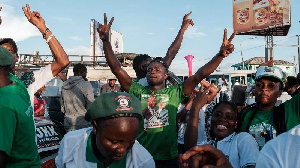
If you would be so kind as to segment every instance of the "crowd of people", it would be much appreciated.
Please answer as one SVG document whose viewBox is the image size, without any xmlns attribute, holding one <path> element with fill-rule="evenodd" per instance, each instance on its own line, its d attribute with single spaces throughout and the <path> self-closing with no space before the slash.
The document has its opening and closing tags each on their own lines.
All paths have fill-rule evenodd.
<svg viewBox="0 0 300 168">
<path fill-rule="evenodd" d="M 76 64 L 73 68 L 74 75 L 67 79 L 61 72 L 69 63 L 68 57 L 63 48 L 50 30 L 46 26 L 45 21 L 38 12 L 30 10 L 28 3 L 23 9 L 25 15 L 29 22 L 36 26 L 48 44 L 54 58 L 52 63 L 38 70 L 15 74 L 15 65 L 18 60 L 18 48 L 14 40 L 10 38 L 0 39 L 0 136 L 2 140 L 0 144 L 0 167 L 40 167 L 41 163 L 35 139 L 34 117 L 51 120 L 47 113 L 46 100 L 41 96 L 47 82 L 58 75 L 64 82 L 61 93 L 61 109 L 64 114 L 64 128 L 67 133 L 60 142 L 60 146 L 55 161 L 55 167 L 61 168 L 66 167 L 90 168 L 99 167 L 133 167 L 154 168 L 200 167 L 207 165 L 218 167 L 292 167 L 300 164 L 298 151 L 300 136 L 300 105 L 299 100 L 300 76 L 285 78 L 284 72 L 278 67 L 267 64 L 261 65 L 257 70 L 255 77 L 255 103 L 244 107 L 240 112 L 235 104 L 229 101 L 227 90 L 228 83 L 224 76 L 218 81 L 218 88 L 211 82 L 203 80 L 218 67 L 220 63 L 234 51 L 234 46 L 231 42 L 237 33 L 235 32 L 227 39 L 227 29 L 224 29 L 223 40 L 220 49 L 212 59 L 181 83 L 175 84 L 169 81 L 169 68 L 181 45 L 184 33 L 193 22 L 189 17 L 191 12 L 184 16 L 180 29 L 174 41 L 169 47 L 165 57 L 151 58 L 148 54 L 137 55 L 133 61 L 133 68 L 136 73 L 137 79 L 133 80 L 123 68 L 114 53 L 109 40 L 109 34 L 114 18 L 109 21 L 104 13 L 104 23 L 97 28 L 99 36 L 103 43 L 103 48 L 106 60 L 115 78 L 108 79 L 108 83 L 102 87 L 100 96 L 95 98 L 93 92 L 91 84 L 87 81 L 87 67 L 82 64 Z M 277 99 L 282 95 L 283 91 L 287 92 L 292 97 L 276 107 Z M 215 98 L 219 91 L 221 99 L 216 103 Z M 121 86 L 116 85 L 117 79 Z M 198 84 L 202 86 L 197 89 Z"/>
</svg>

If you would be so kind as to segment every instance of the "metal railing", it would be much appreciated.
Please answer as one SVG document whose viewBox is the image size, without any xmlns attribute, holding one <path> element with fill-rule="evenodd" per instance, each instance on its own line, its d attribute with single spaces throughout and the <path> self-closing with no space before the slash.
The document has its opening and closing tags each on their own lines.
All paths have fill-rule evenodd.
<svg viewBox="0 0 300 168">
<path fill-rule="evenodd" d="M 28 68 L 32 69 L 42 67 L 52 63 L 54 59 L 52 55 L 39 55 L 37 51 L 35 54 L 19 54 L 19 61 L 16 68 L 18 69 L 22 69 L 26 70 Z M 68 55 L 69 60 L 70 62 L 69 66 L 72 66 L 79 63 L 83 64 L 87 66 L 98 66 L 107 67 L 108 65 L 106 61 L 104 56 L 94 56 L 95 58 L 94 60 L 92 56 L 86 55 Z M 132 66 L 133 58 L 139 54 L 129 53 L 119 53 L 121 54 L 116 54 L 116 55 L 122 66 L 126 67 L 128 66 Z"/>
</svg>

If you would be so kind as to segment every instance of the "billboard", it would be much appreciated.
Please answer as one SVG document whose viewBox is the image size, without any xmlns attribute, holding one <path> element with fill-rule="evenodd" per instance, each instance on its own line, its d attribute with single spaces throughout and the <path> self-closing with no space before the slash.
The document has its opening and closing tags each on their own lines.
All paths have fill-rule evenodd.
<svg viewBox="0 0 300 168">
<path fill-rule="evenodd" d="M 92 19 L 90 25 L 91 46 L 91 51 L 90 55 L 93 56 L 104 56 L 103 45 L 102 41 L 99 36 L 97 29 L 98 28 L 100 23 L 98 22 L 94 19 Z M 111 43 L 112 49 L 115 54 L 122 53 L 123 53 L 123 35 L 120 33 L 112 29 L 111 29 L 109 34 L 110 34 L 109 40 Z M 100 58 L 96 59 L 98 60 L 105 59 L 100 57 Z"/>
<path fill-rule="evenodd" d="M 115 54 L 123 53 L 123 35 L 120 33 L 112 29 L 111 28 L 110 36 L 110 40 L 112 48 L 112 50 L 113 50 Z"/>
<path fill-rule="evenodd" d="M 272 32 L 272 35 L 279 36 L 286 36 L 291 25 L 291 4 L 290 0 L 233 0 L 233 25 L 234 31 L 238 31 L 238 34 L 253 35 L 268 35 L 268 33 Z"/>
</svg>

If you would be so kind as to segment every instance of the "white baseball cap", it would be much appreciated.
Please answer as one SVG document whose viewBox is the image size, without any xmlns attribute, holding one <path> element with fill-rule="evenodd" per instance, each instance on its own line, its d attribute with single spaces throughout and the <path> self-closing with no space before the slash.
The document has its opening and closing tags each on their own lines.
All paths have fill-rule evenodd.
<svg viewBox="0 0 300 168">
<path fill-rule="evenodd" d="M 272 77 L 279 80 L 281 82 L 283 82 L 284 78 L 284 76 L 281 68 L 274 66 L 260 66 L 257 70 L 255 80 L 256 82 L 259 79 L 263 77 Z"/>
</svg>

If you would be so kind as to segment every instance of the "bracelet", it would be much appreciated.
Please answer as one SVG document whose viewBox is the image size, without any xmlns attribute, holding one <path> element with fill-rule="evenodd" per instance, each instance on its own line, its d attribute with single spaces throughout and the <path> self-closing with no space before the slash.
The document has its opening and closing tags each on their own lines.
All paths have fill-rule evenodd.
<svg viewBox="0 0 300 168">
<path fill-rule="evenodd" d="M 45 32 L 42 34 L 44 39 L 46 39 L 46 35 L 49 30 L 49 28 L 46 28 Z"/>
<path fill-rule="evenodd" d="M 52 38 L 53 37 L 55 36 L 52 34 L 47 38 L 46 43 L 48 43 Z"/>
</svg>

